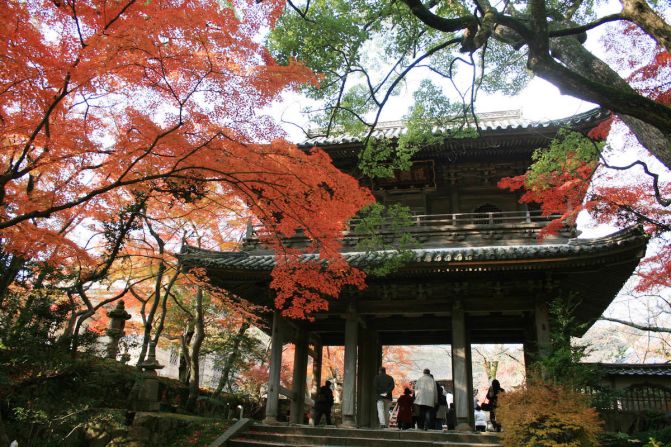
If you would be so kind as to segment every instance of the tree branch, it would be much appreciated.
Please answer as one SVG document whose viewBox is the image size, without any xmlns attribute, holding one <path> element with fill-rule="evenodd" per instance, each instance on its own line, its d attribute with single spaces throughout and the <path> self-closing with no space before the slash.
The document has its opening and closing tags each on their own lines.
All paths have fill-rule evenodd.
<svg viewBox="0 0 671 447">
<path fill-rule="evenodd" d="M 662 327 L 646 325 L 643 325 L 628 321 L 607 317 L 602 316 L 598 320 L 613 322 L 625 325 L 632 328 L 644 331 L 659 333 L 671 333 L 671 327 Z"/>
<path fill-rule="evenodd" d="M 640 160 L 635 161 L 628 165 L 624 166 L 617 166 L 609 165 L 604 158 L 600 153 L 600 157 L 604 166 L 610 169 L 617 170 L 627 170 L 632 168 L 635 166 L 641 166 L 646 174 L 653 178 L 653 186 L 655 198 L 658 203 L 664 207 L 668 207 L 671 203 L 671 199 L 667 199 L 663 197 L 659 185 L 659 175 L 650 171 L 648 167 L 647 163 Z"/>
<path fill-rule="evenodd" d="M 410 9 L 413 15 L 428 26 L 439 31 L 450 33 L 470 27 L 477 27 L 478 23 L 475 17 L 470 15 L 454 19 L 449 19 L 441 17 L 435 14 L 422 4 L 420 0 L 402 0 Z"/>
<path fill-rule="evenodd" d="M 623 14 L 619 13 L 605 16 L 597 20 L 587 24 L 581 26 L 551 31 L 548 34 L 550 38 L 554 37 L 558 37 L 574 35 L 580 34 L 584 33 L 605 23 L 621 20 L 628 20 Z"/>
</svg>

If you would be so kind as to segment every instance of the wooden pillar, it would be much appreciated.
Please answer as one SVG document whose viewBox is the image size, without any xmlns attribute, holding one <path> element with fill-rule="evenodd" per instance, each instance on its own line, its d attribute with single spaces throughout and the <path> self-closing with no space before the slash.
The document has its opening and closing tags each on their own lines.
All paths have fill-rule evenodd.
<svg viewBox="0 0 671 447">
<path fill-rule="evenodd" d="M 280 381 L 280 375 L 282 364 L 282 351 L 284 339 L 285 326 L 281 316 L 280 311 L 276 310 L 273 316 L 273 324 L 271 338 L 271 355 L 270 362 L 266 409 L 266 416 L 263 423 L 274 424 L 278 422 L 279 395 Z"/>
<path fill-rule="evenodd" d="M 357 426 L 362 427 L 378 428 L 377 420 L 376 403 L 374 396 L 373 383 L 379 367 L 378 357 L 379 355 L 379 345 L 376 332 L 369 329 L 361 330 L 359 353 L 359 377 L 360 375 L 357 411 Z"/>
<path fill-rule="evenodd" d="M 535 315 L 530 313 L 525 316 L 526 324 L 524 333 L 523 352 L 524 356 L 525 374 L 527 382 L 531 378 L 534 372 L 532 368 L 533 363 L 538 359 L 538 353 L 536 339 Z"/>
<path fill-rule="evenodd" d="M 383 355 L 383 347 L 379 339 L 378 332 L 373 332 L 372 348 L 375 355 L 371 355 L 371 374 L 370 378 L 371 388 L 371 394 L 374 394 L 372 387 L 375 377 L 378 373 L 379 369 L 382 365 Z M 374 428 L 379 428 L 379 419 L 377 411 L 377 398 L 371 400 L 371 404 L 368 410 L 370 415 L 371 427 Z"/>
<path fill-rule="evenodd" d="M 531 341 L 526 340 L 523 344 L 523 351 L 525 371 L 525 380 L 528 382 L 533 376 L 534 372 L 531 367 L 538 357 L 535 343 Z"/>
<path fill-rule="evenodd" d="M 345 342 L 344 371 L 342 397 L 341 401 L 342 407 L 342 424 L 346 427 L 356 427 L 356 383 L 357 361 L 358 323 L 358 315 L 351 310 L 346 317 L 345 332 Z"/>
<path fill-rule="evenodd" d="M 299 328 L 297 332 L 294 355 L 294 364 L 292 386 L 294 397 L 291 403 L 290 423 L 300 424 L 304 423 L 304 412 L 306 385 L 308 346 L 308 338 L 305 330 Z"/>
<path fill-rule="evenodd" d="M 472 364 L 472 352 L 470 340 L 470 336 L 467 334 L 466 354 L 467 374 L 467 382 L 468 404 L 469 427 L 475 427 L 474 412 L 475 408 L 474 407 L 473 379 Z"/>
<path fill-rule="evenodd" d="M 454 391 L 454 400 L 457 419 L 457 430 L 473 430 L 469 423 L 471 416 L 469 413 L 469 398 L 472 402 L 472 393 L 469 395 L 468 361 L 470 360 L 467 351 L 467 339 L 465 319 L 465 312 L 460 302 L 456 302 L 453 306 L 452 313 L 452 368 Z"/>
<path fill-rule="evenodd" d="M 323 346 L 319 343 L 315 343 L 314 348 L 314 352 L 312 370 L 312 380 L 313 386 L 311 392 L 316 396 L 318 392 L 321 385 L 322 375 L 322 364 Z"/>
<path fill-rule="evenodd" d="M 363 410 L 367 396 L 366 395 L 369 390 L 365 383 L 365 378 L 367 370 L 367 337 L 368 333 L 367 328 L 363 327 L 358 330 L 358 353 L 359 359 L 357 373 L 356 388 L 358 392 L 356 398 L 356 406 L 357 410 L 356 415 L 356 425 L 359 427 L 365 426 L 366 416 L 365 412 Z"/>
<path fill-rule="evenodd" d="M 535 305 L 534 319 L 536 332 L 536 341 L 539 357 L 544 358 L 549 355 L 551 347 L 550 332 L 550 319 L 548 305 L 544 302 L 537 302 Z"/>
</svg>

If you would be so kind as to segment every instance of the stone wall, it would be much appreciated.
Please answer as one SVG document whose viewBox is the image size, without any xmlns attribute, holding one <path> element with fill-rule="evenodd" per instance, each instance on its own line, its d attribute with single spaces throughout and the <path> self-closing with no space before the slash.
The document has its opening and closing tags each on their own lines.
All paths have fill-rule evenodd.
<svg viewBox="0 0 671 447">
<path fill-rule="evenodd" d="M 87 447 L 164 447 L 174 442 L 177 437 L 200 431 L 206 426 L 219 426 L 222 421 L 187 415 L 164 413 L 141 413 L 136 414 L 132 426 L 111 426 L 107 424 L 103 425 L 99 423 L 91 424 L 85 428 L 84 435 Z M 223 433 L 223 427 L 219 430 Z M 216 438 L 216 433 L 213 438 Z"/>
</svg>

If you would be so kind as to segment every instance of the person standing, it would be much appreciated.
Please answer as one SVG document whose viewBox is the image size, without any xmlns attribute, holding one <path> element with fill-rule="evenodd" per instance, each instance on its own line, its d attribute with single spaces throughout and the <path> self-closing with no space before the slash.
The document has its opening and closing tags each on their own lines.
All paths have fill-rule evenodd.
<svg viewBox="0 0 671 447">
<path fill-rule="evenodd" d="M 409 388 L 405 388 L 403 395 L 399 397 L 397 401 L 398 408 L 397 421 L 399 430 L 405 430 L 411 428 L 413 425 L 413 418 L 412 413 L 414 398 L 411 394 L 411 390 Z"/>
<path fill-rule="evenodd" d="M 444 393 L 444 388 L 438 384 L 438 400 L 436 412 L 435 427 L 438 430 L 443 430 L 443 426 L 446 422 L 447 408 L 447 401 L 446 397 Z"/>
<path fill-rule="evenodd" d="M 447 429 L 450 430 L 455 430 L 457 422 L 456 412 L 454 403 L 453 402 L 449 404 L 449 407 L 446 416 L 446 421 Z"/>
<path fill-rule="evenodd" d="M 420 414 L 418 422 L 419 428 L 426 430 L 429 428 L 433 428 L 433 423 L 431 415 L 432 410 L 438 402 L 437 390 L 435 381 L 431 375 L 429 369 L 425 369 L 422 376 L 416 381 L 415 388 L 415 402 L 419 407 Z"/>
<path fill-rule="evenodd" d="M 376 399 L 376 403 L 380 428 L 387 428 L 389 425 L 389 412 L 392 400 L 392 392 L 395 386 L 394 380 L 390 375 L 386 374 L 386 370 L 385 367 L 380 367 L 378 375 L 374 378 L 374 387 Z"/>
<path fill-rule="evenodd" d="M 479 405 L 475 405 L 474 420 L 475 430 L 479 432 L 485 432 L 487 423 L 486 415 Z"/>
<path fill-rule="evenodd" d="M 314 425 L 317 426 L 320 422 L 323 414 L 325 416 L 327 425 L 331 425 L 331 411 L 334 401 L 333 392 L 331 388 L 331 382 L 327 380 L 323 386 L 319 388 L 315 403 L 315 408 Z"/>
<path fill-rule="evenodd" d="M 500 386 L 499 380 L 495 379 L 492 382 L 492 384 L 487 393 L 487 397 L 490 408 L 490 421 L 495 431 L 500 432 L 501 430 L 501 426 L 496 420 L 496 409 L 498 401 L 499 394 L 506 391 Z"/>
</svg>

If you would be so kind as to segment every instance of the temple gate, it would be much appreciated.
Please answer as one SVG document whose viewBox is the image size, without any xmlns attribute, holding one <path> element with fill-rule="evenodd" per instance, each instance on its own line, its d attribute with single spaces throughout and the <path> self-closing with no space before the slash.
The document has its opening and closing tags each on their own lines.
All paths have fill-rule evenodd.
<svg viewBox="0 0 671 447">
<path fill-rule="evenodd" d="M 647 240 L 639 229 L 631 228 L 598 239 L 578 239 L 575 225 L 567 225 L 558 235 L 539 240 L 538 235 L 554 216 L 542 216 L 539 210 L 518 203 L 518 195 L 496 188 L 499 178 L 525 173 L 535 148 L 546 147 L 560 128 L 569 127 L 584 132 L 607 117 L 607 113 L 597 110 L 562 120 L 539 123 L 525 123 L 518 115 L 507 113 L 480 116 L 481 135 L 476 138 L 445 138 L 440 143 L 428 146 L 415 155 L 412 169 L 393 178 L 369 183 L 379 203 L 403 203 L 414 212 L 414 224 L 406 229 L 418 242 L 408 263 L 383 278 L 368 277 L 365 291 L 346 290 L 328 311 L 316 314 L 314 322 L 285 320 L 277 311 L 263 316 L 271 330 L 272 346 L 266 420 L 271 423 L 278 419 L 278 396 L 283 393 L 292 399 L 290 422 L 302 422 L 308 357 L 313 355 L 313 383 L 321 383 L 321 350 L 323 346 L 345 346 L 342 412 L 344 426 L 377 426 L 372 384 L 381 361 L 383 345 L 451 345 L 455 408 L 461 429 L 473 427 L 471 345 L 485 343 L 522 343 L 527 365 L 549 345 L 550 327 L 548 303 L 556 297 L 573 295 L 580 301 L 576 316 L 580 322 L 594 322 L 605 310 L 644 254 Z M 273 308 L 273 296 L 268 284 L 275 257 L 257 240 L 251 227 L 240 251 L 221 253 L 187 247 L 182 256 L 187 265 L 204 267 L 213 283 L 254 303 Z M 330 154 L 336 166 L 346 171 L 354 167 L 363 145 L 359 137 L 342 137 L 334 140 L 313 139 L 306 146 L 318 145 Z M 343 235 L 343 255 L 353 266 L 364 268 L 374 265 L 390 253 L 357 251 L 358 238 L 352 232 Z M 293 390 L 280 389 L 282 344 L 295 343 Z M 379 126 L 374 136 L 395 139 L 403 132 L 402 122 Z M 394 234 L 383 225 L 379 233 L 392 242 Z M 300 237 L 286 242 L 300 244 Z"/>
</svg>

